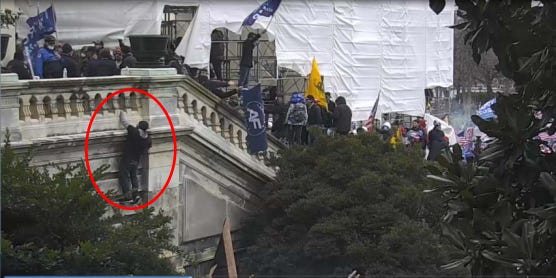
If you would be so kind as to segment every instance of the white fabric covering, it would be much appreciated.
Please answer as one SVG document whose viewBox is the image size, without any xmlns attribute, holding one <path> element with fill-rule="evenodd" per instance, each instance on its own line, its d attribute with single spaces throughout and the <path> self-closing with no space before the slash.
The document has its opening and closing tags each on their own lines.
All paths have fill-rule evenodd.
<svg viewBox="0 0 556 278">
<path fill-rule="evenodd" d="M 452 86 L 453 74 L 453 30 L 446 27 L 454 24 L 454 3 L 449 1 L 441 15 L 435 15 L 428 6 L 428 0 L 403 1 L 397 0 L 358 1 L 354 0 L 283 0 L 268 30 L 269 36 L 276 41 L 276 53 L 279 66 L 293 69 L 304 75 L 309 74 L 313 57 L 318 60 L 320 72 L 324 77 L 326 90 L 332 92 L 333 96 L 344 96 L 352 109 L 354 122 L 367 119 L 377 96 L 382 91 L 378 113 L 397 112 L 422 116 L 425 111 L 424 89 L 438 86 L 447 87 Z M 176 52 L 185 57 L 185 62 L 193 66 L 206 67 L 209 61 L 211 31 L 215 28 L 224 27 L 239 34 L 243 19 L 264 1 L 260 0 L 166 0 L 146 1 L 136 0 L 116 1 L 106 0 L 86 1 L 54 0 L 59 39 L 73 44 L 75 48 L 89 44 L 94 40 L 103 40 L 108 47 L 117 46 L 117 39 L 133 34 L 160 34 L 164 5 L 198 6 L 197 12 Z M 26 14 L 36 15 L 36 1 L 16 1 L 16 5 Z M 253 27 L 263 29 L 269 24 L 269 18 L 260 17 Z M 19 34 L 25 36 L 27 32 L 24 15 L 18 26 Z M 51 3 L 42 2 L 41 12 Z"/>
</svg>

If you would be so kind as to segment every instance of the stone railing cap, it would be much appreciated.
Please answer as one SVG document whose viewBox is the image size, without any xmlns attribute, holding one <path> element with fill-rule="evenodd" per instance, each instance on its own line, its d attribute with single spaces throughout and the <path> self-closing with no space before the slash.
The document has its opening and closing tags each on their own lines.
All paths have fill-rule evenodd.
<svg viewBox="0 0 556 278">
<path fill-rule="evenodd" d="M 2 73 L 0 76 L 0 81 L 1 83 L 14 82 L 19 81 L 18 75 L 15 73 Z"/>
<path fill-rule="evenodd" d="M 121 71 L 121 75 L 124 76 L 157 76 L 172 75 L 176 75 L 178 71 L 174 68 L 123 68 Z"/>
</svg>

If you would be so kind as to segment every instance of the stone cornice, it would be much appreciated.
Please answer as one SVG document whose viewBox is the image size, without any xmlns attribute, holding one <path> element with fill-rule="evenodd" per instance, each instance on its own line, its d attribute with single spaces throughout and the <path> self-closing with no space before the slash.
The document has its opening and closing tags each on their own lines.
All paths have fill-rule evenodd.
<svg viewBox="0 0 556 278">
<path fill-rule="evenodd" d="M 15 149 L 18 150 L 30 148 L 37 148 L 44 147 L 50 149 L 62 148 L 70 145 L 73 146 L 84 146 L 86 134 L 81 133 L 79 134 L 59 136 L 54 136 L 43 138 L 38 138 L 28 141 L 10 142 L 11 146 Z M 127 131 L 123 130 L 96 132 L 91 133 L 89 137 L 89 145 L 98 144 L 104 144 L 124 142 Z M 158 140 L 168 138 L 171 140 L 171 136 L 169 136 L 170 130 L 167 128 L 160 128 L 158 129 L 153 129 L 149 130 L 152 140 Z M 187 126 L 177 126 L 175 129 L 176 137 L 185 136 L 193 132 L 193 127 Z M 1 147 L 5 145 L 5 143 L 1 143 Z"/>
</svg>

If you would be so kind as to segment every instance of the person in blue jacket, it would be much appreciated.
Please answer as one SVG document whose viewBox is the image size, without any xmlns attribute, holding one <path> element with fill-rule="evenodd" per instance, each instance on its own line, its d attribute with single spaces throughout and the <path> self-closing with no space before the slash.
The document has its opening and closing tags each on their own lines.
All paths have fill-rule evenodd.
<svg viewBox="0 0 556 278">
<path fill-rule="evenodd" d="M 63 74 L 63 66 L 61 62 L 61 56 L 55 50 L 56 40 L 53 35 L 49 35 L 44 38 L 44 46 L 40 48 L 37 56 L 36 63 L 34 66 L 35 75 L 42 79 L 55 78 L 62 78 Z"/>
</svg>

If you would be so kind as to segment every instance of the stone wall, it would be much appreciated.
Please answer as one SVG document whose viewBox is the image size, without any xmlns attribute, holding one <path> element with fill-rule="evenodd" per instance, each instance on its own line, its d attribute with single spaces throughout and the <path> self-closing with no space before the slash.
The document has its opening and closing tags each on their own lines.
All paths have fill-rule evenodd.
<svg viewBox="0 0 556 278">
<path fill-rule="evenodd" d="M 93 112 L 101 101 L 111 92 L 124 88 L 132 87 L 148 91 L 163 103 L 170 116 L 176 132 L 177 155 L 176 164 L 166 191 L 153 205 L 172 217 L 175 245 L 182 245 L 198 262 L 212 258 L 215 249 L 215 241 L 208 245 L 191 244 L 201 239 L 218 238 L 225 218 L 229 217 L 233 229 L 238 229 L 243 216 L 257 207 L 259 199 L 257 193 L 262 186 L 274 177 L 275 169 L 268 166 L 268 159 L 282 147 L 278 141 L 269 136 L 269 151 L 265 154 L 251 155 L 246 152 L 246 131 L 239 113 L 191 79 L 176 74 L 174 69 L 129 69 L 126 76 L 20 81 L 11 74 L 2 75 L 0 109 L 2 138 L 6 128 L 10 129 L 13 147 L 22 150 L 33 148 L 33 164 L 39 165 L 75 163 L 84 159 L 84 146 L 86 130 Z M 149 192 L 149 198 L 153 198 L 162 188 L 170 173 L 174 148 L 171 131 L 166 118 L 157 104 L 139 93 L 127 93 L 114 98 L 102 108 L 91 127 L 89 143 L 89 157 L 91 168 L 95 169 L 104 164 L 110 165 L 106 178 L 98 182 L 103 191 L 118 190 L 118 164 L 126 132 L 119 124 L 119 114 L 125 110 L 132 125 L 142 119 L 149 121 L 153 146 L 149 151 L 149 158 L 143 165 L 141 173 L 141 186 Z"/>
</svg>

